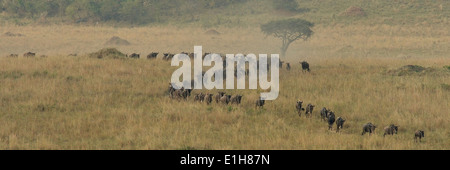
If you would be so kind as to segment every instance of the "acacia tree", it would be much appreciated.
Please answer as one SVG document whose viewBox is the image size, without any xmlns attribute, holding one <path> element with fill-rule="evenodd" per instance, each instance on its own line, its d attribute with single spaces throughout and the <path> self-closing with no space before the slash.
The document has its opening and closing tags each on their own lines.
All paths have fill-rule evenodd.
<svg viewBox="0 0 450 170">
<path fill-rule="evenodd" d="M 288 19 L 284 20 L 272 21 L 268 23 L 261 26 L 261 28 L 262 32 L 268 36 L 271 35 L 282 40 L 281 53 L 281 58 L 285 58 L 287 50 L 290 44 L 295 41 L 299 39 L 303 39 L 305 41 L 309 39 L 312 35 L 314 32 L 310 28 L 314 27 L 314 23 L 301 19 Z"/>
</svg>

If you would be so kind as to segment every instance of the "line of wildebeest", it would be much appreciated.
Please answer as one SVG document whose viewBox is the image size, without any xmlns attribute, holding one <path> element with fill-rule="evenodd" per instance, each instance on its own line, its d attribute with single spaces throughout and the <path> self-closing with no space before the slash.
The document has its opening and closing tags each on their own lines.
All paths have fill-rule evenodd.
<svg viewBox="0 0 450 170">
<path fill-rule="evenodd" d="M 242 100 L 243 95 L 228 95 L 224 92 L 217 92 L 216 94 L 200 92 L 194 95 L 194 102 L 206 103 L 208 106 L 214 102 L 218 104 L 229 105 L 229 104 L 236 105 L 240 105 Z M 336 125 L 336 132 L 339 132 L 344 126 L 346 119 L 339 117 L 336 118 L 335 112 L 330 110 L 325 107 L 320 110 L 320 114 L 321 120 L 328 123 L 328 130 L 332 130 L 335 123 Z M 174 88 L 172 84 L 169 82 L 168 94 L 171 99 L 184 100 L 188 100 L 192 93 L 192 89 L 183 89 L 185 88 L 178 89 Z M 315 105 L 309 104 L 303 109 L 303 101 L 298 100 L 296 104 L 296 109 L 299 117 L 301 117 L 303 111 L 306 118 L 311 118 L 312 116 Z M 375 130 L 377 126 L 370 122 L 363 125 L 361 136 L 367 133 L 369 133 L 370 136 Z M 385 127 L 383 137 L 387 135 L 393 135 L 398 133 L 398 128 L 395 124 L 391 124 Z M 424 131 L 419 130 L 414 133 L 414 139 L 417 143 L 417 139 L 421 140 L 422 137 L 424 137 Z M 265 100 L 260 98 L 256 100 L 255 105 L 256 108 L 262 108 L 265 104 Z"/>
<path fill-rule="evenodd" d="M 212 104 L 214 101 L 219 104 L 229 105 L 230 104 L 240 105 L 242 100 L 243 95 L 228 95 L 224 92 L 218 92 L 217 94 L 205 93 L 202 92 L 194 95 L 194 101 L 197 102 L 205 103 L 208 105 Z M 325 107 L 320 110 L 320 116 L 321 120 L 327 122 L 328 126 L 328 130 L 332 130 L 333 125 L 336 124 L 336 132 L 339 132 L 344 126 L 346 119 L 339 117 L 336 118 L 335 112 Z M 171 99 L 186 100 L 191 96 L 192 89 L 184 89 L 184 87 L 178 89 L 174 87 L 171 83 L 169 83 L 168 94 Z M 303 101 L 298 100 L 296 104 L 296 109 L 299 117 L 301 117 L 303 110 L 306 118 L 311 118 L 315 105 L 309 104 L 303 109 Z M 369 132 L 369 136 L 374 132 L 377 126 L 370 122 L 363 125 L 361 136 Z M 398 128 L 395 124 L 391 124 L 385 127 L 383 137 L 387 135 L 393 135 L 398 133 Z M 416 143 L 418 138 L 420 142 L 424 136 L 424 130 L 417 130 L 413 136 Z M 308 62 L 304 61 L 300 62 L 303 71 L 307 71 L 310 72 L 310 66 Z M 258 98 L 255 103 L 255 107 L 262 108 L 265 104 L 265 100 Z M 162 59 L 168 61 L 169 61 L 176 55 L 169 53 L 164 53 Z M 156 59 L 159 53 L 154 52 L 147 55 L 147 59 Z M 140 54 L 134 53 L 130 55 L 126 55 L 127 58 L 140 59 Z M 22 55 L 27 58 L 31 57 L 35 57 L 37 53 L 28 52 Z M 194 53 L 187 53 L 183 52 L 180 54 L 187 54 L 190 58 L 194 58 Z M 286 69 L 289 71 L 291 67 L 290 63 L 286 63 Z M 18 57 L 18 54 L 12 54 L 6 57 Z M 281 61 L 279 67 L 282 68 L 285 62 Z M 203 58 L 207 55 L 212 53 L 204 53 Z M 69 56 L 77 56 L 77 54 L 69 54 Z M 39 57 L 48 57 L 43 55 Z M 267 67 L 270 67 L 269 63 Z"/>
</svg>

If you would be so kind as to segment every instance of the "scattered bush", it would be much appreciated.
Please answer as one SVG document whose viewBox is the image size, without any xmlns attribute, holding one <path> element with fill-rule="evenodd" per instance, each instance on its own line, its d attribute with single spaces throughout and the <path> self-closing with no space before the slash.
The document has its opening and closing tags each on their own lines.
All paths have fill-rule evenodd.
<svg viewBox="0 0 450 170">
<path fill-rule="evenodd" d="M 106 49 L 101 49 L 100 51 L 88 54 L 89 57 L 93 58 L 104 59 L 102 58 L 117 59 L 122 59 L 126 58 L 126 55 L 119 51 L 115 48 L 104 48 Z"/>
</svg>

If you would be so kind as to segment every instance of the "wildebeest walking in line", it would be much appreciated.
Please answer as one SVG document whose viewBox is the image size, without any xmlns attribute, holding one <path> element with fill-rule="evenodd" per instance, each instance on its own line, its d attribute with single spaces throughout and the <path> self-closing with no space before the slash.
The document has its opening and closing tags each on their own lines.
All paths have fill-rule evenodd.
<svg viewBox="0 0 450 170">
<path fill-rule="evenodd" d="M 385 131 L 383 135 L 384 138 L 385 136 L 386 135 L 392 135 L 397 134 L 398 130 L 398 126 L 396 126 L 393 124 L 390 125 L 384 128 L 384 132 Z"/>
<path fill-rule="evenodd" d="M 414 138 L 415 142 L 417 142 L 417 138 L 419 138 L 419 142 L 421 142 L 421 138 L 425 137 L 424 136 L 424 131 L 420 130 L 416 131 L 415 134 Z"/>
<path fill-rule="evenodd" d="M 164 53 L 163 60 L 167 60 L 165 61 L 171 60 L 174 56 L 174 54 L 168 53 Z"/>
<path fill-rule="evenodd" d="M 232 97 L 231 100 L 231 104 L 235 104 L 239 105 L 240 104 L 242 99 L 242 95 L 236 95 Z"/>
<path fill-rule="evenodd" d="M 332 130 L 332 127 L 335 122 L 336 121 L 334 112 L 330 111 L 327 118 L 329 127 L 328 130 Z"/>
<path fill-rule="evenodd" d="M 321 120 L 327 121 L 328 115 L 328 113 L 332 110 L 326 109 L 324 106 L 320 112 Z"/>
<path fill-rule="evenodd" d="M 364 133 L 369 133 L 369 136 L 375 131 L 376 127 L 375 125 L 370 122 L 368 123 L 363 126 L 363 130 L 362 135 L 366 134 Z"/>
<path fill-rule="evenodd" d="M 205 101 L 207 105 L 209 105 L 213 102 L 212 101 L 213 94 L 206 94 L 205 98 L 204 96 L 204 101 Z"/>
<path fill-rule="evenodd" d="M 265 100 L 260 97 L 257 101 L 256 99 L 256 107 L 259 107 L 260 108 L 264 106 L 265 104 Z"/>
<path fill-rule="evenodd" d="M 346 120 L 340 117 L 338 117 L 336 121 L 337 128 L 336 131 L 337 132 L 341 131 L 339 130 L 342 129 L 344 124 Z"/>
<path fill-rule="evenodd" d="M 194 101 L 203 102 L 206 95 L 202 93 L 198 93 L 200 94 L 196 94 L 194 98 Z"/>
<path fill-rule="evenodd" d="M 153 52 L 151 53 L 147 56 L 147 59 L 156 59 L 158 54 L 160 53 Z"/>
<path fill-rule="evenodd" d="M 224 104 L 228 105 L 229 104 L 231 99 L 231 95 L 225 95 L 221 97 L 220 100 L 221 103 Z"/>
<path fill-rule="evenodd" d="M 170 98 L 174 98 L 174 96 L 173 95 L 175 90 L 177 90 L 173 87 L 172 83 L 169 83 L 168 91 L 167 91 L 169 95 Z"/>
<path fill-rule="evenodd" d="M 299 116 L 300 118 L 301 116 L 301 111 L 304 111 L 305 109 L 306 108 L 302 108 L 303 101 L 298 100 L 296 104 L 296 109 Z"/>
<path fill-rule="evenodd" d="M 315 106 L 311 104 L 308 104 L 306 108 L 305 115 L 306 117 L 310 116 L 308 117 L 312 117 L 312 113 Z"/>
<path fill-rule="evenodd" d="M 290 63 L 286 63 L 286 67 L 287 71 L 290 71 L 291 69 Z"/>
<path fill-rule="evenodd" d="M 139 59 L 140 58 L 140 54 L 139 54 L 134 53 L 128 56 L 127 54 L 127 57 L 135 59 Z"/>
<path fill-rule="evenodd" d="M 36 55 L 36 53 L 28 52 L 26 53 L 25 54 L 24 52 L 23 57 L 35 57 Z"/>
<path fill-rule="evenodd" d="M 226 94 L 223 92 L 219 92 L 215 95 L 215 99 L 216 103 L 219 103 L 220 99 Z"/>
<path fill-rule="evenodd" d="M 307 71 L 310 72 L 310 66 L 308 62 L 304 61 L 299 63 L 302 65 L 302 71 L 305 72 Z"/>
<path fill-rule="evenodd" d="M 17 58 L 18 58 L 19 55 L 17 54 L 11 54 L 6 57 Z"/>
</svg>

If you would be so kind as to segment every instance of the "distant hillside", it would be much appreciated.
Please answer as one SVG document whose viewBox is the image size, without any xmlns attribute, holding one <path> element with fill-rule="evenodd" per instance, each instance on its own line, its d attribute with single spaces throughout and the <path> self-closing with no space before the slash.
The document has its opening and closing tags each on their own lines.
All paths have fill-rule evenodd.
<svg viewBox="0 0 450 170">
<path fill-rule="evenodd" d="M 33 23 L 44 24 L 55 23 L 78 24 L 108 24 L 118 26 L 151 25 L 193 25 L 205 27 L 215 27 L 219 26 L 232 27 L 251 27 L 272 20 L 290 17 L 300 17 L 311 21 L 317 24 L 334 24 L 338 23 L 371 25 L 376 24 L 401 25 L 428 25 L 432 24 L 449 25 L 450 9 L 450 1 L 446 0 L 422 1 L 399 0 L 395 1 L 340 0 L 303 1 L 297 0 L 169 0 L 165 1 L 153 0 L 54 0 L 35 0 L 31 1 L 15 0 L 0 0 L 0 22 L 21 25 Z"/>
</svg>

